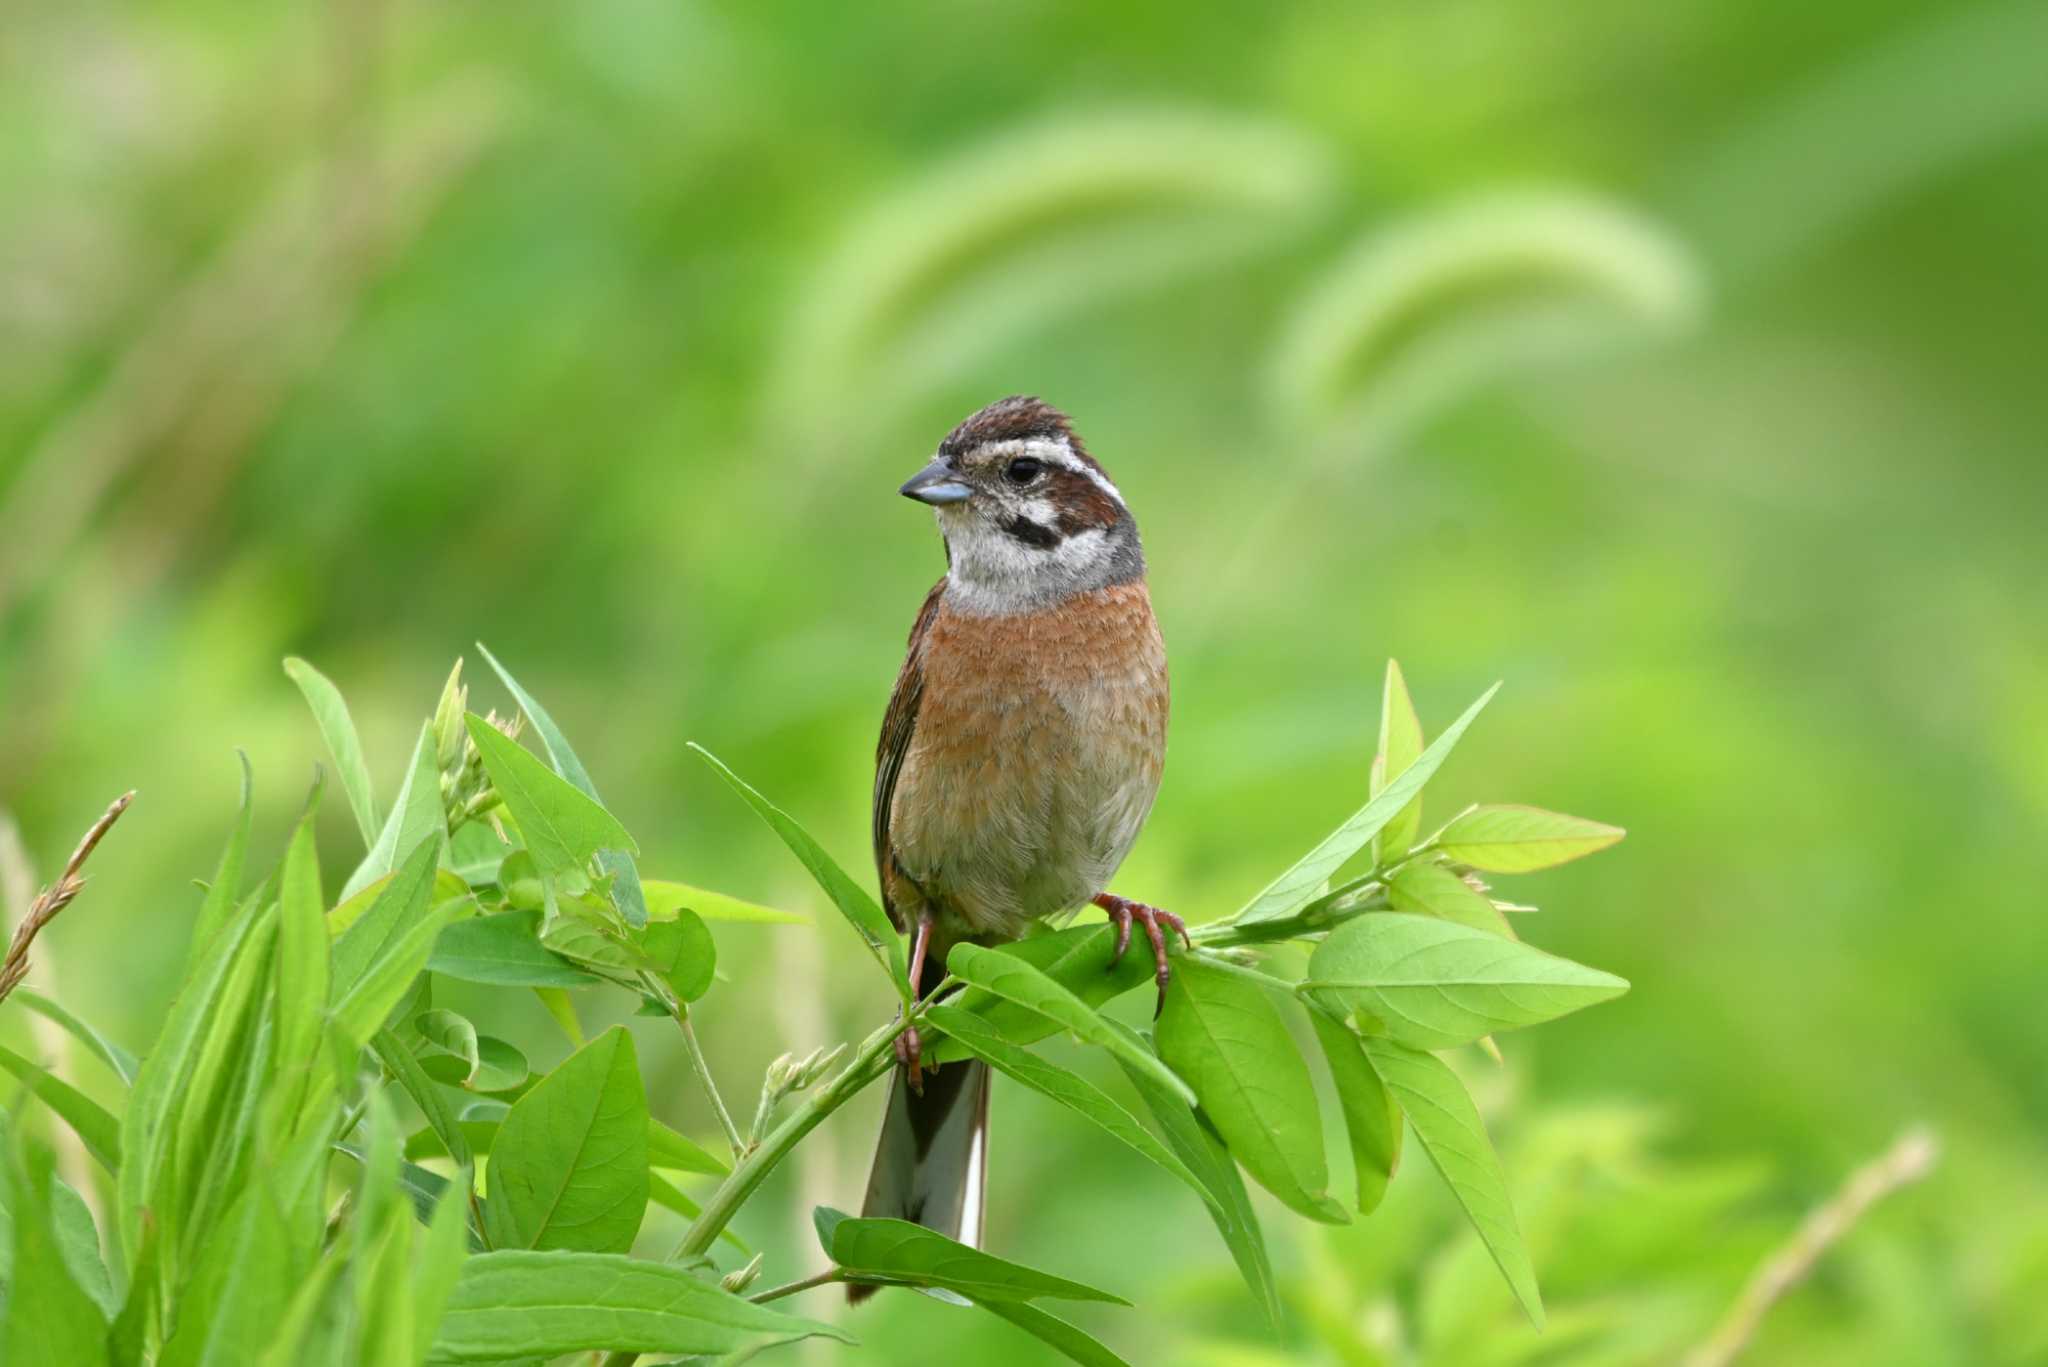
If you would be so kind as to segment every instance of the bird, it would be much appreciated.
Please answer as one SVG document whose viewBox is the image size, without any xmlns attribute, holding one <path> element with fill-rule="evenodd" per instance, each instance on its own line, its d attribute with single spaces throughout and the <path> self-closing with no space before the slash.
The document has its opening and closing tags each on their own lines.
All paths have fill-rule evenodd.
<svg viewBox="0 0 2048 1367">
<path fill-rule="evenodd" d="M 1150 941 L 1161 1001 L 1170 980 L 1169 933 L 1189 941 L 1179 916 L 1107 891 L 1153 807 L 1163 774 L 1170 705 L 1168 655 L 1152 608 L 1140 532 L 1122 494 L 1061 411 L 1031 395 L 995 401 L 958 424 L 899 493 L 934 509 L 948 568 L 921 605 L 881 728 L 873 793 L 873 847 L 885 910 L 911 943 L 909 976 L 920 999 L 942 983 L 948 951 L 957 944 L 1000 945 L 1093 903 L 1117 929 L 1115 956 L 1121 960 L 1137 923 Z M 978 1248 L 985 1204 L 989 1071 L 978 1059 L 925 1072 L 915 1028 L 898 1036 L 896 1069 L 863 1206 L 864 1216 L 906 1219 Z M 853 1283 L 856 1302 L 875 1288 Z"/>
</svg>

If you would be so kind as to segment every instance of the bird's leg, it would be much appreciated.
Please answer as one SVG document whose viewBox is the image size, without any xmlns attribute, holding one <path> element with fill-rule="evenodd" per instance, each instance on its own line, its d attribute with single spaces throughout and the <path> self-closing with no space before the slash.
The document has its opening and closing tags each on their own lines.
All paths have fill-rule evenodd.
<svg viewBox="0 0 2048 1367">
<path fill-rule="evenodd" d="M 1192 942 L 1183 919 L 1169 912 L 1105 892 L 1094 896 L 1093 903 L 1104 910 L 1117 929 L 1117 939 L 1111 965 L 1119 962 L 1128 949 L 1133 921 L 1143 925 L 1154 954 L 1160 1007 L 1171 976 L 1166 938 L 1161 928 L 1162 923 L 1180 936 L 1188 949 L 1193 950 Z"/>
<path fill-rule="evenodd" d="M 913 1024 L 895 1039 L 894 1046 L 898 1060 L 907 1070 L 909 1084 L 914 1092 L 921 1092 L 921 1038 Z M 908 974 L 914 995 L 921 991 L 921 981 L 933 925 L 933 916 L 926 910 L 917 919 Z"/>
</svg>

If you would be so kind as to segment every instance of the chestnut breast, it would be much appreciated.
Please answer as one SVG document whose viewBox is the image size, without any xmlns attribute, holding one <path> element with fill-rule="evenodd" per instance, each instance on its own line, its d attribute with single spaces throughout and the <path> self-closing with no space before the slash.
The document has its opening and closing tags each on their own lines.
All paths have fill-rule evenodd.
<svg viewBox="0 0 2048 1367">
<path fill-rule="evenodd" d="M 889 831 L 896 861 L 942 918 L 958 919 L 960 933 L 1015 937 L 1034 920 L 1074 910 L 1102 891 L 1134 842 L 1150 809 L 1162 775 L 1169 706 L 1166 653 L 1142 580 L 1078 594 L 1052 609 L 1002 616 L 977 616 L 952 610 L 942 599 L 922 643 L 923 695 L 893 799 Z"/>
</svg>

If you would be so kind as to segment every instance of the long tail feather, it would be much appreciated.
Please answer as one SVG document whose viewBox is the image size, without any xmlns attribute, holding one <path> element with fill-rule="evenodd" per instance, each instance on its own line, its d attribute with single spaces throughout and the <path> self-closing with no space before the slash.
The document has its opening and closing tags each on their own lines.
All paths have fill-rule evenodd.
<svg viewBox="0 0 2048 1367">
<path fill-rule="evenodd" d="M 976 1060 L 952 1063 L 925 1074 L 922 1093 L 912 1092 L 901 1069 L 894 1076 L 862 1211 L 863 1216 L 899 1218 L 917 1223 L 972 1246 L 980 1247 L 985 1205 L 988 1109 L 991 1076 L 987 1064 Z M 858 1303 L 877 1288 L 852 1283 L 848 1289 L 849 1300 Z"/>
</svg>

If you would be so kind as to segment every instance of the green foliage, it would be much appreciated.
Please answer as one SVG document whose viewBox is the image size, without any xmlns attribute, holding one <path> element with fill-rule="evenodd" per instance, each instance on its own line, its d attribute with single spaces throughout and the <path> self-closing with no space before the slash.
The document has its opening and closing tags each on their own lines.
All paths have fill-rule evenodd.
<svg viewBox="0 0 2048 1367">
<path fill-rule="evenodd" d="M 1361 1214 L 1380 1207 L 1395 1169 L 1404 1113 L 1530 1317 L 1541 1318 L 1533 1271 L 1497 1157 L 1456 1074 L 1432 1054 L 1612 997 L 1626 985 L 1505 936 L 1474 869 L 1540 868 L 1617 839 L 1613 829 L 1531 809 L 1477 808 L 1418 843 L 1420 792 L 1479 709 L 1427 746 L 1394 668 L 1372 801 L 1240 914 L 1198 927 L 1193 948 L 1178 946 L 1153 1038 L 1103 1012 L 1152 976 L 1144 954 L 1116 958 L 1107 925 L 1072 926 L 999 947 L 952 946 L 941 991 L 911 1001 L 899 942 L 878 907 L 798 824 L 721 766 L 717 769 L 802 861 L 893 979 L 907 1010 L 859 1045 L 771 1063 L 751 1135 L 739 1133 L 701 1059 L 693 1068 L 735 1154 L 732 1164 L 654 1117 L 634 1035 L 616 1024 L 585 1041 L 571 993 L 597 993 L 672 1021 L 695 1057 L 692 1007 L 712 996 L 718 952 L 705 918 L 764 925 L 793 918 L 682 884 L 638 878 L 633 839 L 602 805 L 564 736 L 500 668 L 555 762 L 546 765 L 515 739 L 521 727 L 466 714 L 459 667 L 417 743 L 389 814 L 330 909 L 308 803 L 273 874 L 241 896 L 248 804 L 206 900 L 208 919 L 161 1035 L 139 1064 L 54 1001 L 24 999 L 93 1050 L 128 1088 L 117 1113 L 4 1047 L 0 1061 L 114 1177 L 109 1267 L 90 1210 L 31 1144 L 4 1167 L 11 1277 L 6 1342 L 22 1355 L 114 1363 L 492 1362 L 586 1352 L 742 1355 L 834 1329 L 757 1303 L 828 1281 L 905 1286 L 984 1311 L 1077 1363 L 1122 1363 L 1100 1340 L 1033 1303 L 1041 1298 L 1126 1303 L 1108 1291 L 969 1247 L 911 1223 L 817 1213 L 826 1274 L 746 1300 L 759 1260 L 722 1280 L 710 1256 L 743 1203 L 813 1126 L 890 1070 L 896 1034 L 916 1024 L 935 1059 L 974 1056 L 1136 1152 L 1196 1194 L 1261 1308 L 1278 1325 L 1284 1298 L 1240 1168 L 1299 1215 L 1338 1224 L 1316 1086 L 1284 1009 L 1307 1010 L 1349 1135 Z M 554 1064 L 484 1028 L 436 984 L 533 988 L 576 1047 Z M 1114 1059 L 1154 1128 L 1101 1086 L 1031 1047 L 1064 1035 Z M 338 691 L 305 665 L 292 670 L 343 765 L 355 746 Z M 669 1261 L 631 1257 L 655 1208 L 690 1221 Z M 1358 854 L 1370 865 L 1333 890 L 1329 881 Z M 715 1181 L 701 1198 L 679 1182 Z"/>
</svg>

